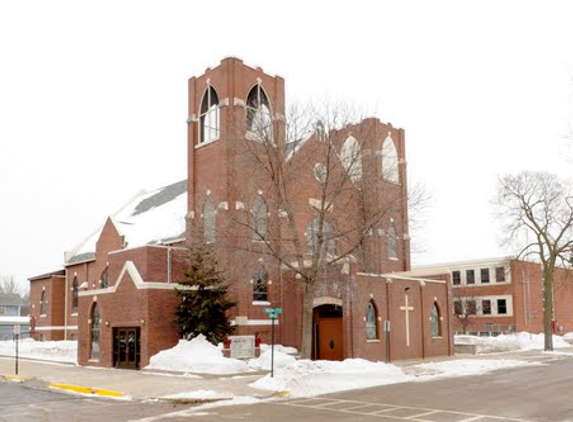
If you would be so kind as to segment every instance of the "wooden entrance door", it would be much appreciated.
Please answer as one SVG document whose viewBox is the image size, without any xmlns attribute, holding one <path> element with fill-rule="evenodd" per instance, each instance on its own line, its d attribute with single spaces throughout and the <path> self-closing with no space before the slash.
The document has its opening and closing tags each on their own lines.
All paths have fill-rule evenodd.
<svg viewBox="0 0 573 422">
<path fill-rule="evenodd" d="M 313 340 L 314 346 L 313 355 L 314 359 L 327 360 L 344 360 L 343 339 L 343 328 L 342 309 L 333 305 L 325 305 L 315 309 L 314 318 L 314 333 Z"/>
<path fill-rule="evenodd" d="M 114 367 L 118 368 L 139 369 L 140 357 L 140 328 L 114 328 Z"/>
</svg>

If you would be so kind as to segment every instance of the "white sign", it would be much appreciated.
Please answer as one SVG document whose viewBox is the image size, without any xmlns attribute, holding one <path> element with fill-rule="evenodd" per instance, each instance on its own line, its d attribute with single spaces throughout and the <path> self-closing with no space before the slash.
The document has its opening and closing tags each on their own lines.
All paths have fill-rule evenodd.
<svg viewBox="0 0 573 422">
<path fill-rule="evenodd" d="M 249 336 L 228 336 L 231 341 L 230 348 L 231 353 L 230 356 L 231 358 L 242 359 L 255 358 L 255 335 Z"/>
<path fill-rule="evenodd" d="M 20 335 L 21 333 L 21 326 L 19 325 L 14 325 L 13 328 L 13 334 L 16 335 Z"/>
</svg>

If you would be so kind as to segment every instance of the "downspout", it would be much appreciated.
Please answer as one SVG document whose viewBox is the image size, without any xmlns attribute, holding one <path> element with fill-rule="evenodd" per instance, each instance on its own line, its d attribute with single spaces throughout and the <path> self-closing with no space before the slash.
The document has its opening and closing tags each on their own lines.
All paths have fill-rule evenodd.
<svg viewBox="0 0 573 422">
<path fill-rule="evenodd" d="M 169 245 L 167 248 L 167 283 L 170 284 L 172 283 L 172 261 L 171 248 Z"/>
<path fill-rule="evenodd" d="M 424 323 L 424 303 L 423 286 L 422 282 L 419 283 L 420 291 L 420 302 L 421 318 L 422 340 L 422 359 L 425 359 L 425 345 L 426 335 Z"/>
<path fill-rule="evenodd" d="M 385 338 L 386 343 L 386 348 L 388 351 L 388 362 L 392 362 L 391 355 L 391 337 L 390 310 L 390 304 L 389 289 L 389 285 L 392 281 L 388 278 L 387 277 L 385 281 L 386 289 L 386 319 L 388 322 L 388 330 L 387 334 Z"/>
<path fill-rule="evenodd" d="M 64 286 L 65 292 L 64 297 L 65 295 L 64 306 L 64 340 L 67 340 L 67 336 L 68 316 L 68 304 L 69 296 L 68 292 L 69 288 L 68 283 L 68 268 L 66 268 L 65 271 L 65 277 Z"/>
</svg>

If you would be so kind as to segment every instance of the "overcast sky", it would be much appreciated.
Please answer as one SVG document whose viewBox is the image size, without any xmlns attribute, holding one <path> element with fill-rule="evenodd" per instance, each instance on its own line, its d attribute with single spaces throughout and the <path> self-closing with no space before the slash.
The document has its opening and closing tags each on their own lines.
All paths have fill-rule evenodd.
<svg viewBox="0 0 573 422">
<path fill-rule="evenodd" d="M 573 31 L 571 2 L 483 1 L 476 2 L 302 1 L 77 1 L 73 1 L 0 2 L 0 274 L 16 276 L 20 280 L 62 267 L 64 254 L 104 222 L 105 218 L 138 191 L 162 186 L 186 178 L 187 80 L 231 55 L 285 78 L 287 101 L 307 101 L 326 97 L 349 102 L 406 131 L 407 158 L 410 181 L 423 181 L 432 197 L 421 228 L 412 234 L 420 252 L 414 254 L 414 265 L 510 254 L 498 246 L 499 228 L 490 207 L 498 175 L 527 169 L 555 171 L 568 176 L 573 148 L 564 138 L 573 122 Z"/>
</svg>

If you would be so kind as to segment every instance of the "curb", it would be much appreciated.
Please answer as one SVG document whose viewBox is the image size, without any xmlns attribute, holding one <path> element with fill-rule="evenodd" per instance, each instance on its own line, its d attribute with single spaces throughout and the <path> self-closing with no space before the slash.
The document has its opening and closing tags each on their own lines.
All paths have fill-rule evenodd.
<svg viewBox="0 0 573 422">
<path fill-rule="evenodd" d="M 2 378 L 14 382 L 23 382 L 27 380 L 26 378 L 18 376 L 12 375 L 2 375 Z"/>
<path fill-rule="evenodd" d="M 64 390 L 82 394 L 99 395 L 97 396 L 107 397 L 126 398 L 127 396 L 123 393 L 111 390 L 99 389 L 87 387 L 56 383 L 49 383 L 48 387 L 56 389 Z"/>
</svg>

